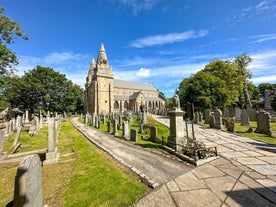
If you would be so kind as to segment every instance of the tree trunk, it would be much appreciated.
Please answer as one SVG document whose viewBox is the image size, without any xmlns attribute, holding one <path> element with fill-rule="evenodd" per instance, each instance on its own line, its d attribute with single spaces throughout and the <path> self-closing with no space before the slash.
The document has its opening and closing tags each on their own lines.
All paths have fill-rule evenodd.
<svg viewBox="0 0 276 207">
<path fill-rule="evenodd" d="M 246 108 L 250 107 L 251 109 L 252 107 L 252 105 L 248 91 L 247 83 L 246 79 L 244 82 L 244 86 L 243 90 L 246 103 Z"/>
</svg>

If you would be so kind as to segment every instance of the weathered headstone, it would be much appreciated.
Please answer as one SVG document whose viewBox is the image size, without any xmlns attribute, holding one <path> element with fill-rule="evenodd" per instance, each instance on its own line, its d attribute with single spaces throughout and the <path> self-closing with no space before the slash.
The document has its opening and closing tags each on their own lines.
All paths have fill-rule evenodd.
<svg viewBox="0 0 276 207">
<path fill-rule="evenodd" d="M 216 109 L 214 112 L 214 116 L 215 120 L 214 127 L 218 129 L 223 129 L 222 118 L 222 113 L 220 109 Z"/>
<path fill-rule="evenodd" d="M 48 122 L 48 152 L 46 154 L 46 161 L 45 159 L 44 164 L 49 164 L 58 162 L 59 158 L 59 154 L 58 150 L 56 146 L 56 137 L 57 139 L 56 133 L 55 122 L 55 118 L 50 118 Z"/>
<path fill-rule="evenodd" d="M 3 149 L 3 145 L 5 133 L 6 126 L 4 124 L 0 124 L 0 153 L 1 153 Z"/>
<path fill-rule="evenodd" d="M 15 136 L 14 141 L 12 145 L 12 146 L 16 146 L 18 142 L 18 138 L 19 139 L 22 128 L 22 126 L 21 126 L 17 128 L 17 131 Z"/>
<path fill-rule="evenodd" d="M 151 126 L 150 129 L 150 140 L 154 142 L 157 142 L 158 140 L 158 131 L 156 126 Z"/>
<path fill-rule="evenodd" d="M 186 140 L 184 138 L 184 132 L 185 124 L 183 118 L 185 112 L 180 109 L 178 104 L 175 108 L 174 110 L 168 112 L 168 116 L 170 117 L 170 135 L 168 138 L 168 144 L 170 147 L 174 147 L 176 151 L 182 151 L 184 144 L 186 144 Z"/>
<path fill-rule="evenodd" d="M 199 124 L 197 123 L 201 122 L 199 120 L 199 112 L 195 112 L 194 124 L 195 123 Z"/>
<path fill-rule="evenodd" d="M 130 132 L 130 141 L 135 142 L 137 142 L 137 131 L 135 129 L 131 129 Z"/>
<path fill-rule="evenodd" d="M 209 117 L 211 114 L 211 110 L 210 109 L 206 109 L 204 114 L 205 116 L 205 122 L 203 123 L 208 124 L 209 124 Z"/>
<path fill-rule="evenodd" d="M 123 132 L 122 136 L 126 139 L 129 139 L 129 126 L 128 121 L 124 121 L 123 124 Z"/>
<path fill-rule="evenodd" d="M 111 133 L 111 122 L 112 121 L 108 120 L 107 127 L 108 133 Z"/>
<path fill-rule="evenodd" d="M 210 116 L 209 114 L 209 119 L 208 123 L 209 121 L 209 126 L 210 128 L 214 128 L 215 126 L 215 117 L 212 113 Z"/>
<path fill-rule="evenodd" d="M 235 122 L 240 122 L 241 120 L 241 115 L 242 111 L 239 107 L 235 107 Z"/>
<path fill-rule="evenodd" d="M 249 126 L 249 116 L 246 110 L 244 109 L 243 108 L 241 115 L 241 126 Z"/>
<path fill-rule="evenodd" d="M 112 134 L 116 136 L 117 135 L 117 131 L 118 129 L 117 128 L 118 122 L 115 118 L 113 121 L 113 128 L 112 126 L 113 130 L 113 133 Z"/>
<path fill-rule="evenodd" d="M 20 163 L 18 167 L 15 179 L 14 190 L 14 195 L 13 206 L 16 207 L 43 207 L 42 181 L 41 172 L 41 163 L 40 159 L 38 155 L 31 155 L 26 157 L 20 162 Z"/>
<path fill-rule="evenodd" d="M 263 110 L 261 110 L 257 112 L 257 129 L 254 131 L 257 133 L 267 134 L 267 135 L 271 136 L 272 133 L 270 124 L 271 116 L 269 113 Z"/>
<path fill-rule="evenodd" d="M 270 91 L 266 89 L 265 91 L 264 102 L 265 106 L 264 107 L 265 111 L 267 109 L 272 109 L 271 105 L 270 96 L 269 98 Z"/>
</svg>

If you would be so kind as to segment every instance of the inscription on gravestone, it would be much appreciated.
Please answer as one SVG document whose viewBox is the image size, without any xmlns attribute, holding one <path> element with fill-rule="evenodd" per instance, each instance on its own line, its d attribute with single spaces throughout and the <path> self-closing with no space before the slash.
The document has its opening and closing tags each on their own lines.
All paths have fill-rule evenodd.
<svg viewBox="0 0 276 207">
<path fill-rule="evenodd" d="M 43 205 L 42 185 L 41 170 L 41 163 L 40 159 L 38 155 L 31 155 L 26 157 L 20 162 L 15 179 L 14 194 L 14 202 L 13 206 L 16 207 L 42 207 Z"/>
</svg>

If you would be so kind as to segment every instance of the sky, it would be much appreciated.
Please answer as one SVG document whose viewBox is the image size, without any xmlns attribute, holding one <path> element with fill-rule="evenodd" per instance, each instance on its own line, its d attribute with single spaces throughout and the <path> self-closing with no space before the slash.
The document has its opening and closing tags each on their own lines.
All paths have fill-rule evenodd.
<svg viewBox="0 0 276 207">
<path fill-rule="evenodd" d="M 52 68 L 60 73 L 65 74 L 67 78 L 84 88 L 85 83 L 92 57 L 97 58 L 101 43 L 104 44 L 108 60 L 116 79 L 152 84 L 168 98 L 172 97 L 182 80 L 203 69 L 205 65 L 215 59 L 231 60 L 244 53 L 248 54 L 253 60 L 248 68 L 253 75 L 251 80 L 256 86 L 261 83 L 276 83 L 276 0 L 146 0 L 19 0 L 0 0 L 0 7 L 5 8 L 5 14 L 15 21 L 21 24 L 23 30 L 30 38 L 26 41 L 17 37 L 14 44 L 8 46 L 17 56 L 19 61 L 16 74 L 23 75 L 25 71 L 33 70 L 37 65 Z"/>
</svg>

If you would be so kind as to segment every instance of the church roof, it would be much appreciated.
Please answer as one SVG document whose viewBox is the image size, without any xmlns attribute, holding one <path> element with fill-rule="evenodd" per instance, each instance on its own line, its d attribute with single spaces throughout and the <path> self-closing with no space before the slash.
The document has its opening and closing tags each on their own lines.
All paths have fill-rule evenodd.
<svg viewBox="0 0 276 207">
<path fill-rule="evenodd" d="M 149 91 L 158 91 L 155 87 L 154 85 L 150 84 L 141 83 L 131 82 L 123 80 L 118 80 L 114 79 L 114 88 L 120 88 L 129 89 L 133 89 Z"/>
</svg>

